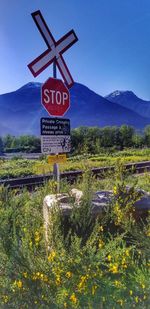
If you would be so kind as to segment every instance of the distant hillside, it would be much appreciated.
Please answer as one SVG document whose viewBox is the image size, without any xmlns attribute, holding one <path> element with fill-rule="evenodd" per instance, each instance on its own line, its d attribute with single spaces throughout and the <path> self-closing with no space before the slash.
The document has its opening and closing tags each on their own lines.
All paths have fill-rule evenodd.
<svg viewBox="0 0 150 309">
<path fill-rule="evenodd" d="M 107 99 L 112 102 L 116 103 L 120 105 L 130 109 L 130 110 L 134 111 L 140 115 L 147 118 L 150 118 L 150 101 L 146 101 L 139 98 L 131 91 L 119 91 L 117 90 L 105 97 Z"/>
<path fill-rule="evenodd" d="M 71 122 L 71 127 L 73 128 L 81 126 L 101 126 L 99 127 L 107 126 L 127 124 L 136 128 L 141 129 L 150 123 L 150 119 L 140 116 L 136 111 L 132 111 L 128 108 L 120 105 L 120 104 L 109 101 L 111 98 L 107 99 L 97 94 L 85 86 L 76 82 L 70 91 L 71 99 L 71 106 L 69 110 L 65 115 L 64 118 L 70 118 Z M 40 92 L 41 84 L 32 82 L 25 85 L 19 89 L 13 92 L 1 95 L 0 96 L 0 134 L 1 136 L 9 133 L 14 135 L 31 134 L 40 135 L 40 117 L 49 116 L 41 104 Z"/>
</svg>

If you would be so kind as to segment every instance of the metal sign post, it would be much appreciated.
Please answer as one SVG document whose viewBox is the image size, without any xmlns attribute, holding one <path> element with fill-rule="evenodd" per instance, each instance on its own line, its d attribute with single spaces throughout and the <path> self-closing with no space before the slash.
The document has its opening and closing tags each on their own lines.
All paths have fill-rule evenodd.
<svg viewBox="0 0 150 309">
<path fill-rule="evenodd" d="M 60 191 L 60 172 L 59 165 L 58 163 L 54 163 L 53 166 L 53 173 L 54 181 L 58 182 L 57 183 L 57 193 L 61 192 Z M 57 72 L 56 63 L 54 60 L 53 65 L 53 78 L 57 78 Z M 58 155 L 58 153 L 55 154 Z"/>
</svg>

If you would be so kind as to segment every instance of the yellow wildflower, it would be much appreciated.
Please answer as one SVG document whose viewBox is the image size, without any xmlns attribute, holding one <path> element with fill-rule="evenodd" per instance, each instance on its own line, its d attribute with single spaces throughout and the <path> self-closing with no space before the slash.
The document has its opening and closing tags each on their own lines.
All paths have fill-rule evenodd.
<svg viewBox="0 0 150 309">
<path fill-rule="evenodd" d="M 40 240 L 40 235 L 38 231 L 36 231 L 35 234 L 34 238 L 36 243 L 38 243 Z"/>
<path fill-rule="evenodd" d="M 110 263 L 109 271 L 115 274 L 118 273 L 118 266 L 115 262 L 115 264 Z"/>
<path fill-rule="evenodd" d="M 76 298 L 75 293 L 74 293 L 70 296 L 70 300 L 75 304 L 77 303 L 77 296 Z"/>
<path fill-rule="evenodd" d="M 120 286 L 121 288 L 121 282 L 117 280 L 114 281 L 115 286 L 119 288 Z"/>
<path fill-rule="evenodd" d="M 14 285 L 21 289 L 23 285 L 22 281 L 20 280 L 16 281 L 18 280 L 15 280 Z"/>
<path fill-rule="evenodd" d="M 119 306 L 123 306 L 124 301 L 121 299 L 120 298 L 117 302 L 121 305 Z"/>
<path fill-rule="evenodd" d="M 87 277 L 86 274 L 85 276 L 81 276 L 81 281 L 84 281 L 82 282 L 86 281 Z"/>
<path fill-rule="evenodd" d="M 32 276 L 32 280 L 36 280 L 37 279 L 36 275 L 33 274 Z"/>
<path fill-rule="evenodd" d="M 117 186 L 114 186 L 113 191 L 114 195 L 118 194 L 117 193 Z"/>
<path fill-rule="evenodd" d="M 127 264 L 123 263 L 122 266 L 125 270 L 127 268 Z"/>
<path fill-rule="evenodd" d="M 40 277 L 43 281 L 44 276 L 41 272 Z"/>
<path fill-rule="evenodd" d="M 129 253 L 129 249 L 127 249 L 125 250 L 125 254 L 128 258 L 130 254 Z"/>
<path fill-rule="evenodd" d="M 53 252 L 52 250 L 48 257 L 48 261 L 51 262 L 53 261 L 56 255 L 56 253 L 53 249 Z"/>
<path fill-rule="evenodd" d="M 127 265 L 125 256 L 123 256 L 122 259 L 121 263 L 123 268 L 127 268 Z"/>
<path fill-rule="evenodd" d="M 3 302 L 6 303 L 8 302 L 8 296 L 7 295 L 3 295 Z"/>
<path fill-rule="evenodd" d="M 96 290 L 98 286 L 97 285 L 93 285 L 92 288 L 92 295 L 94 295 Z"/>
<path fill-rule="evenodd" d="M 43 280 L 44 282 L 48 282 L 48 278 L 45 274 Z"/>
<path fill-rule="evenodd" d="M 99 229 L 100 233 L 102 231 L 103 233 L 103 226 L 100 226 Z"/>
<path fill-rule="evenodd" d="M 139 301 L 139 299 L 137 295 L 135 298 L 135 302 L 138 303 Z"/>
<path fill-rule="evenodd" d="M 129 292 L 129 293 L 132 297 L 133 292 L 131 289 Z"/>
<path fill-rule="evenodd" d="M 72 274 L 69 270 L 66 274 L 67 279 L 68 278 L 71 278 L 72 276 Z"/>
<path fill-rule="evenodd" d="M 84 288 L 84 282 L 80 281 L 82 282 L 79 282 L 78 286 L 77 284 L 78 290 L 78 291 L 82 291 L 80 290 Z"/>
<path fill-rule="evenodd" d="M 150 226 L 146 232 L 146 236 L 150 237 Z"/>
<path fill-rule="evenodd" d="M 86 276 L 81 276 L 79 284 L 77 285 L 79 292 L 80 290 L 85 288 L 86 281 L 88 278 L 88 276 L 84 275 Z"/>
<path fill-rule="evenodd" d="M 104 245 L 104 243 L 102 239 L 100 239 L 99 242 L 99 248 L 101 249 Z"/>
<path fill-rule="evenodd" d="M 122 265 L 126 263 L 126 259 L 123 255 L 122 261 Z"/>
<path fill-rule="evenodd" d="M 112 258 L 110 254 L 107 256 L 107 260 L 110 261 L 111 261 Z"/>
<path fill-rule="evenodd" d="M 59 275 L 56 275 L 56 277 L 55 282 L 57 286 L 61 284 L 61 279 Z"/>
<path fill-rule="evenodd" d="M 24 278 L 27 278 L 28 275 L 27 272 L 24 272 L 23 274 Z"/>
<path fill-rule="evenodd" d="M 44 281 L 48 281 L 49 280 L 45 278 L 47 278 L 43 273 L 37 272 L 35 273 L 33 273 L 32 278 L 34 280 L 38 280 L 36 279 Z"/>
</svg>

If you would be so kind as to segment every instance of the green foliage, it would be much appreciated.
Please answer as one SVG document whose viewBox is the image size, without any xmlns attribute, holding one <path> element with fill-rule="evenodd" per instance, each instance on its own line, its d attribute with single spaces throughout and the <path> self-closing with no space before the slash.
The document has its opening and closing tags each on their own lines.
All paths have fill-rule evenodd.
<svg viewBox="0 0 150 309">
<path fill-rule="evenodd" d="M 149 148 L 150 144 L 150 126 L 146 126 L 145 130 L 144 131 L 144 141 L 145 143 Z"/>
<path fill-rule="evenodd" d="M 100 153 L 96 155 L 86 154 L 71 156 L 68 158 L 67 163 L 60 165 L 60 171 L 67 171 L 81 169 L 85 170 L 87 165 L 89 169 L 92 168 L 107 166 L 114 166 L 119 158 L 123 161 L 124 164 L 132 162 L 149 161 L 150 153 L 150 149 L 146 148 L 144 149 L 125 149 L 121 151 L 118 151 L 107 149 L 107 151 L 102 148 Z M 0 177 L 5 179 L 6 178 L 10 178 L 21 177 L 29 175 L 39 174 L 43 174 L 52 172 L 52 165 L 48 164 L 46 157 L 41 157 L 37 160 L 30 160 L 24 159 L 16 155 L 13 159 L 9 160 L 4 159 L 0 159 Z"/>
<path fill-rule="evenodd" d="M 111 152 L 114 149 L 122 150 L 126 147 L 134 147 L 139 148 L 143 146 L 149 146 L 149 129 L 145 127 L 144 135 L 135 132 L 134 128 L 127 125 L 122 125 L 121 127 L 109 126 L 101 128 L 97 127 L 80 127 L 75 129 L 71 131 L 72 145 L 72 152 L 75 154 L 82 154 L 86 153 L 95 154 L 101 152 L 102 148 L 107 149 L 111 148 Z"/>
<path fill-rule="evenodd" d="M 149 256 L 150 234 L 150 217 L 144 222 L 135 220 L 133 208 L 134 201 L 139 198 L 135 185 L 130 182 L 130 188 L 125 188 L 130 176 L 125 173 L 122 164 L 118 161 L 115 174 L 110 178 L 107 187 L 113 189 L 114 197 L 108 210 L 96 218 L 91 217 L 91 197 L 96 188 L 104 186 L 103 180 L 94 180 L 87 168 L 83 181 L 77 182 L 77 187 L 83 190 L 83 198 L 78 206 L 72 203 L 72 212 L 66 228 L 66 222 L 62 217 L 61 212 L 58 206 L 52 208 L 51 217 L 51 223 L 49 227 L 49 251 L 45 241 L 45 233 L 42 216 L 42 203 L 46 193 L 55 193 L 55 182 L 49 182 L 43 188 L 31 193 L 24 191 L 9 191 L 5 188 L 0 187 L 0 270 L 1 274 L 0 281 L 0 308 L 41 308 L 45 309 L 52 308 L 78 308 L 83 309 L 89 308 L 93 309 L 106 308 L 150 308 L 150 273 L 149 269 L 150 263 Z M 63 192 L 68 192 L 70 187 L 62 183 Z M 136 186 L 139 180 L 135 180 Z M 142 183 L 144 188 L 144 177 Z"/>
<path fill-rule="evenodd" d="M 35 163 L 34 161 L 25 159 L 18 158 L 14 157 L 13 159 L 9 160 L 3 160 L 5 159 L 0 160 L 0 177 L 4 179 L 7 178 L 14 178 L 21 177 L 25 176 L 32 175 L 34 174 L 33 167 Z"/>
<path fill-rule="evenodd" d="M 140 133 L 136 132 L 133 128 L 127 125 L 122 125 L 121 127 L 113 126 L 109 126 L 101 128 L 99 127 L 87 127 L 83 126 L 72 130 L 71 132 L 72 148 L 72 152 L 74 155 L 87 153 L 94 154 L 100 153 L 104 147 L 105 150 L 110 148 L 112 152 L 113 149 L 118 150 L 124 149 L 126 147 L 136 147 L 134 148 L 149 147 L 150 145 L 150 126 L 145 127 L 144 132 Z M 33 136 L 28 135 L 16 137 L 9 134 L 1 139 L 3 146 L 5 152 L 40 152 L 40 138 Z"/>
<path fill-rule="evenodd" d="M 132 140 L 134 133 L 134 129 L 131 127 L 126 125 L 122 125 L 120 129 L 121 139 L 122 148 L 127 147 L 131 147 L 133 143 L 132 144 Z"/>
<path fill-rule="evenodd" d="M 147 126 L 144 131 L 144 133 L 140 133 L 136 132 L 133 128 L 127 125 L 122 125 L 121 127 L 113 126 L 107 126 L 102 128 L 98 127 L 88 127 L 84 126 L 71 130 L 72 149 L 71 151 L 73 155 L 89 153 L 92 154 L 97 154 L 102 151 L 103 147 L 105 150 L 109 149 L 112 151 L 113 149 L 117 150 L 121 150 L 127 147 L 131 147 L 140 148 L 144 146 L 149 148 L 150 144 L 150 126 Z M 24 136 L 15 137 L 8 134 L 2 140 L 4 147 L 4 152 L 40 152 L 40 138 L 33 136 L 28 135 Z"/>
<path fill-rule="evenodd" d="M 39 152 L 41 151 L 40 142 L 40 138 L 36 137 L 37 136 L 27 135 L 17 137 L 9 135 L 6 135 L 3 139 L 4 148 L 5 152 L 10 152 L 8 153 L 15 152 L 28 152 L 30 153 L 35 152 Z"/>
</svg>

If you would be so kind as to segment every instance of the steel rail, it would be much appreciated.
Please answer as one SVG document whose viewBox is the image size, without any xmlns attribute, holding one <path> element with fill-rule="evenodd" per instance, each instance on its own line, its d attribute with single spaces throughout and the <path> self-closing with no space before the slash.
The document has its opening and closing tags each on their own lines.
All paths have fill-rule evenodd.
<svg viewBox="0 0 150 309">
<path fill-rule="evenodd" d="M 53 173 L 48 173 L 50 174 L 40 175 L 26 176 L 26 177 L 7 179 L 1 179 L 0 181 L 0 185 L 8 186 L 10 188 L 25 188 L 23 187 L 32 188 L 33 190 L 34 187 L 43 185 L 45 183 L 49 180 L 53 180 Z M 138 173 L 142 173 L 150 171 L 150 161 L 145 161 L 143 162 L 139 162 L 126 164 L 124 165 L 126 170 L 131 172 L 135 174 Z M 62 172 L 60 175 L 60 179 L 66 179 L 68 183 L 72 183 L 77 180 L 78 177 L 82 177 L 82 176 L 84 172 L 83 170 L 78 170 L 74 171 Z M 97 178 L 101 178 L 105 177 L 110 173 L 114 171 L 115 167 L 113 166 L 108 167 L 107 165 L 107 167 L 93 168 L 91 170 L 93 175 Z"/>
</svg>

